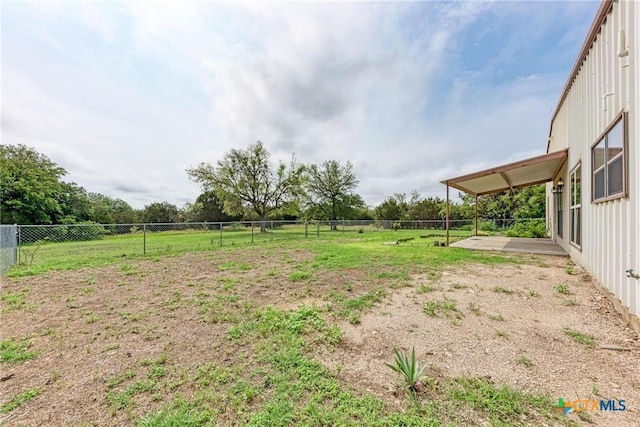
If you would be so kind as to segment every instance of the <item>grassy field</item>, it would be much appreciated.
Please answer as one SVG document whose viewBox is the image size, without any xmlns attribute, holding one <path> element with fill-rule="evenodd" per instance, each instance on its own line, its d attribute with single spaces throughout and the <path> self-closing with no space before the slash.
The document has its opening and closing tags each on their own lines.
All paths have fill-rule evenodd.
<svg viewBox="0 0 640 427">
<path fill-rule="evenodd" d="M 420 239 L 420 236 L 444 235 L 443 230 L 403 230 L 397 231 L 377 229 L 373 227 L 348 227 L 334 231 L 326 227 L 320 229 L 310 226 L 305 230 L 305 226 L 287 225 L 263 233 L 257 228 L 226 228 L 222 230 L 198 231 L 191 230 L 136 233 L 108 236 L 98 240 L 60 243 L 41 241 L 37 243 L 22 245 L 19 252 L 19 263 L 6 274 L 11 277 L 37 274 L 51 270 L 62 270 L 83 267 L 106 265 L 125 260 L 164 255 L 175 255 L 194 251 L 229 250 L 240 246 L 259 245 L 296 241 L 321 242 L 330 241 L 379 242 L 407 238 Z M 470 236 L 470 231 L 451 231 L 452 239 Z"/>
<path fill-rule="evenodd" d="M 490 265 L 523 262 L 517 257 L 433 246 L 434 237 L 420 238 L 424 231 L 324 233 L 320 238 L 276 231 L 276 236 L 260 235 L 267 241 L 252 245 L 243 232 L 232 232 L 220 247 L 215 233 L 165 233 L 148 237 L 150 257 L 141 257 L 140 236 L 109 237 L 95 242 L 44 244 L 30 265 L 16 267 L 2 297 L 4 330 L 0 350 L 3 371 L 21 378 L 20 384 L 8 380 L 0 409 L 7 423 L 38 424 L 54 419 L 57 425 L 211 426 L 216 425 L 286 426 L 421 426 L 486 424 L 491 425 L 572 424 L 569 420 L 559 416 L 549 395 L 528 393 L 484 378 L 449 377 L 430 370 L 419 393 L 407 393 L 393 382 L 389 400 L 369 391 L 341 375 L 341 368 L 329 369 L 320 360 L 322 355 L 339 354 L 343 340 L 342 321 L 357 325 L 363 312 L 374 309 L 391 290 L 408 286 L 412 274 L 426 274 L 435 281 L 443 268 L 475 262 Z M 390 247 L 382 243 L 412 237 L 416 238 Z M 40 273 L 53 270 L 64 270 L 39 277 Z"/>
</svg>

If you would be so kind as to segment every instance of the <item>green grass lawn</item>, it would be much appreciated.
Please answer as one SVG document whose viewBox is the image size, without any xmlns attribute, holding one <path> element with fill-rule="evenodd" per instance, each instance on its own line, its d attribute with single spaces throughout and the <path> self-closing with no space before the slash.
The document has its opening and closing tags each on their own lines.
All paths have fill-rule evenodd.
<svg viewBox="0 0 640 427">
<path fill-rule="evenodd" d="M 327 227 L 318 230 L 315 226 L 305 227 L 301 225 L 286 225 L 281 227 L 261 233 L 258 227 L 253 229 L 242 227 L 231 229 L 200 231 L 187 230 L 183 231 L 143 232 L 104 237 L 98 240 L 73 242 L 40 242 L 21 246 L 19 252 L 19 264 L 7 272 L 7 276 L 13 277 L 37 274 L 51 270 L 61 270 L 106 265 L 124 260 L 163 255 L 174 255 L 188 252 L 214 250 L 227 250 L 250 245 L 272 245 L 291 244 L 303 246 L 328 243 L 339 244 L 349 243 L 355 252 L 358 245 L 368 251 L 372 250 L 373 246 L 382 242 L 410 238 L 416 239 L 400 246 L 408 246 L 432 244 L 435 238 L 420 238 L 420 236 L 439 234 L 445 236 L 442 230 L 401 230 L 397 231 L 377 229 L 373 227 L 348 227 L 332 231 Z M 451 231 L 452 239 L 470 236 L 470 232 L 459 231 Z"/>
</svg>

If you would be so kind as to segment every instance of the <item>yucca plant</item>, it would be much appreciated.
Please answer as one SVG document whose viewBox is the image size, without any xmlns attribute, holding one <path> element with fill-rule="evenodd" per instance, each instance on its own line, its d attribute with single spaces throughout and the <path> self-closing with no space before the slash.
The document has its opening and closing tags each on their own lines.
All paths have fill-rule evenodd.
<svg viewBox="0 0 640 427">
<path fill-rule="evenodd" d="M 421 367 L 416 363 L 415 348 L 412 348 L 412 352 L 410 358 L 406 353 L 402 352 L 396 348 L 394 348 L 395 356 L 395 364 L 385 364 L 391 369 L 403 375 L 404 379 L 405 388 L 413 397 L 421 385 L 424 378 L 423 374 L 425 367 Z"/>
</svg>

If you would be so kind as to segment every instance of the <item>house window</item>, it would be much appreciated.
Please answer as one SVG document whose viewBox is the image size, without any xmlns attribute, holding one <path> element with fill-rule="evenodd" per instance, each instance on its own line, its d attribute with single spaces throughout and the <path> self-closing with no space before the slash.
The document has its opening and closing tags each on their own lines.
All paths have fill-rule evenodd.
<svg viewBox="0 0 640 427">
<path fill-rule="evenodd" d="M 624 196 L 626 188 L 625 143 L 624 114 L 621 114 L 592 147 L 592 201 L 597 202 L 603 201 Z"/>
<path fill-rule="evenodd" d="M 571 194 L 570 205 L 570 219 L 571 223 L 570 236 L 570 241 L 576 245 L 581 247 L 581 162 L 572 171 L 570 174 L 570 190 Z"/>
</svg>

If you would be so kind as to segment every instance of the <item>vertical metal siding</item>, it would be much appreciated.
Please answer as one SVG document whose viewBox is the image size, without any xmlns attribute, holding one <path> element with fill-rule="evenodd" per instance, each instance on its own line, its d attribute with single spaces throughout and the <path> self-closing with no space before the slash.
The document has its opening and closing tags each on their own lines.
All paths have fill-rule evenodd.
<svg viewBox="0 0 640 427">
<path fill-rule="evenodd" d="M 637 2 L 631 2 L 626 6 L 631 10 L 627 12 L 625 26 L 630 55 L 625 59 L 629 65 L 627 69 L 627 80 L 624 87 L 627 92 L 632 94 L 627 101 L 627 108 L 630 113 L 628 130 L 629 152 L 628 164 L 629 174 L 628 190 L 634 204 L 635 214 L 628 221 L 633 225 L 628 229 L 631 240 L 627 268 L 633 268 L 640 274 L 640 88 L 638 60 L 640 56 L 640 7 Z M 630 292 L 629 299 L 632 313 L 640 315 L 640 280 L 628 279 Z"/>
<path fill-rule="evenodd" d="M 640 281 L 626 277 L 625 270 L 631 268 L 640 272 L 640 156 L 638 127 L 640 123 L 638 72 L 637 60 L 640 56 L 640 41 L 638 36 L 639 18 L 638 4 L 630 0 L 621 0 L 614 3 L 612 10 L 603 25 L 552 124 L 550 152 L 569 146 L 569 156 L 563 179 L 566 184 L 563 210 L 565 214 L 565 238 L 556 240 L 602 284 L 612 292 L 633 315 L 640 316 Z M 621 110 L 626 111 L 627 139 L 626 153 L 627 167 L 626 179 L 628 197 L 597 204 L 591 203 L 591 146 L 602 133 L 612 122 Z M 569 173 L 580 160 L 582 164 L 582 230 L 583 238 L 581 250 L 569 244 L 570 210 L 570 186 Z M 629 47 L 629 57 L 618 58 L 618 32 L 625 30 L 626 43 Z M 603 98 L 608 92 L 614 95 Z"/>
</svg>

